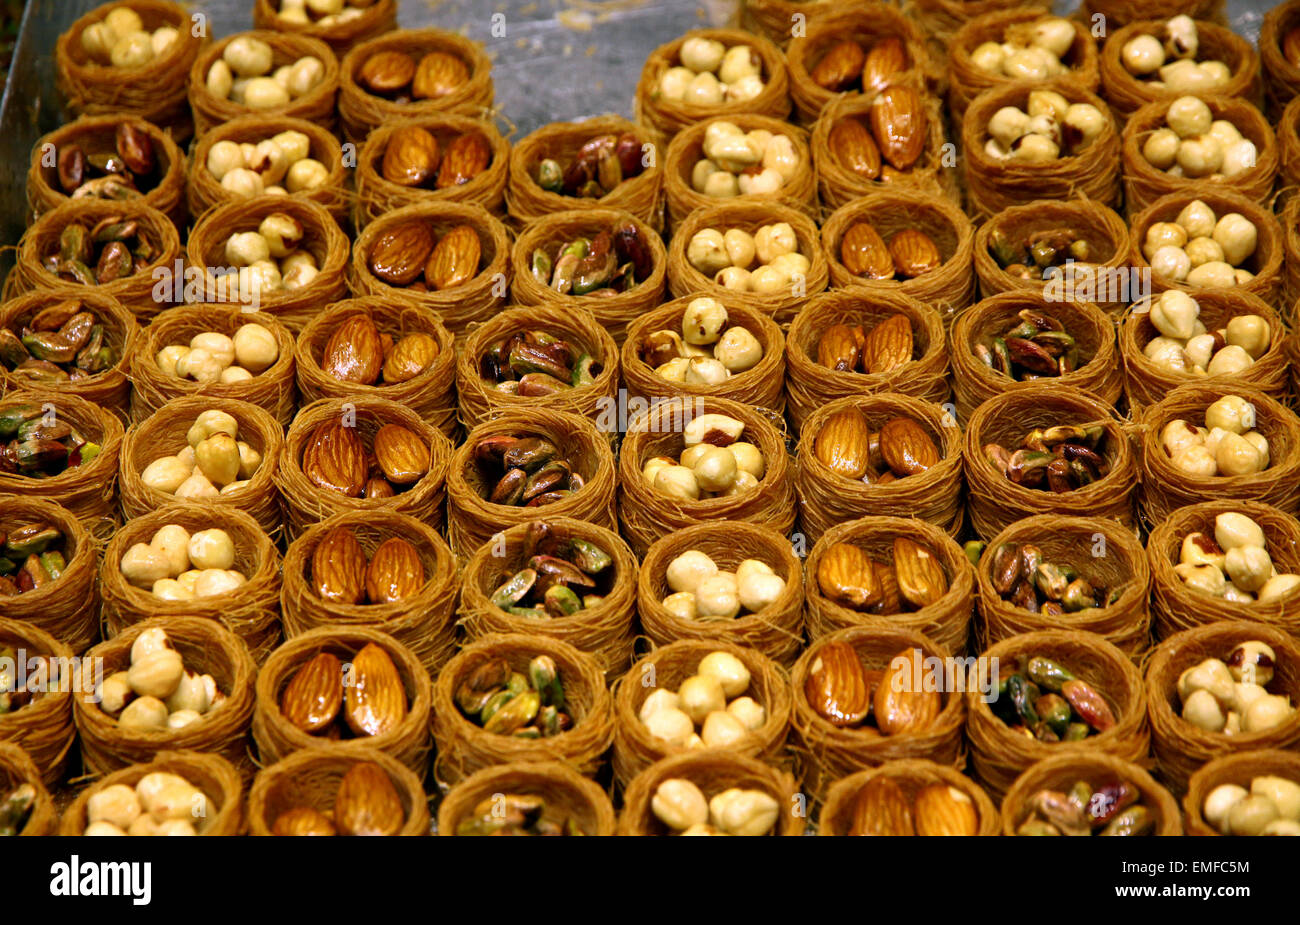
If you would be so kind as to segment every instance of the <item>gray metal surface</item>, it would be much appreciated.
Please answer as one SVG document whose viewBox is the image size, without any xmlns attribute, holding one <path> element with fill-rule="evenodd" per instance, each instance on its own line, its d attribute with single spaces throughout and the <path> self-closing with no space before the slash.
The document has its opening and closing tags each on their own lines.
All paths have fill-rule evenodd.
<svg viewBox="0 0 1300 925">
<path fill-rule="evenodd" d="M 517 137 L 549 122 L 609 112 L 630 115 L 634 91 L 643 61 L 652 49 L 701 24 L 725 24 L 734 16 L 739 0 L 399 0 L 399 25 L 404 28 L 435 27 L 460 32 L 484 43 L 493 59 L 495 94 L 503 130 L 514 128 Z M 14 244 L 23 230 L 25 172 L 33 142 L 66 119 L 54 88 L 53 48 L 56 39 L 75 19 L 104 0 L 29 0 L 10 76 L 0 108 L 0 242 Z M 215 37 L 252 28 L 251 0 L 201 0 L 192 7 L 206 13 Z M 1254 41 L 1261 18 L 1274 0 L 1227 0 L 1233 28 Z M 1073 1 L 1057 5 L 1064 13 L 1078 4 Z"/>
</svg>

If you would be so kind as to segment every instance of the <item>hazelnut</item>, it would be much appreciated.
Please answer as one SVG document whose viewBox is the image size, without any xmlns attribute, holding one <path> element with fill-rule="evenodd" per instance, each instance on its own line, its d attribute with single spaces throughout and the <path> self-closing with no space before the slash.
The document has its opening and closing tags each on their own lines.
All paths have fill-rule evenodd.
<svg viewBox="0 0 1300 925">
<path fill-rule="evenodd" d="M 713 106 L 721 104 L 724 99 L 725 92 L 715 75 L 709 72 L 704 72 L 694 76 L 686 88 L 682 101 L 690 105 L 707 106 Z"/>
<path fill-rule="evenodd" d="M 168 577 L 175 577 L 189 568 L 188 546 L 191 539 L 189 532 L 182 526 L 175 524 L 168 524 L 159 529 L 151 540 L 149 546 L 163 554 L 168 564 Z"/>
<path fill-rule="evenodd" d="M 800 168 L 800 161 L 792 140 L 787 135 L 775 135 L 765 148 L 761 163 L 765 173 L 770 170 L 780 176 L 783 183 L 788 183 L 794 179 Z"/>
<path fill-rule="evenodd" d="M 222 59 L 234 73 L 242 77 L 253 77 L 266 74 L 271 70 L 273 59 L 273 51 L 266 42 L 251 36 L 236 36 L 228 42 L 222 52 Z"/>
<path fill-rule="evenodd" d="M 697 73 L 708 71 L 716 71 L 721 64 L 727 48 L 719 41 L 696 36 L 692 36 L 684 40 L 679 51 L 679 59 L 682 65 Z"/>
<path fill-rule="evenodd" d="M 727 712 L 736 717 L 744 728 L 752 732 L 759 730 L 767 721 L 766 709 L 751 697 L 743 696 L 735 699 L 728 704 Z"/>
<path fill-rule="evenodd" d="M 1164 336 L 1177 339 L 1186 339 L 1193 336 L 1195 323 L 1199 317 L 1200 307 L 1195 300 L 1180 290 L 1166 290 L 1152 304 L 1150 310 L 1150 319 L 1154 327 Z"/>
<path fill-rule="evenodd" d="M 1180 247 L 1169 245 L 1161 247 L 1154 251 L 1148 259 L 1152 272 L 1162 277 L 1178 282 L 1185 281 L 1192 269 L 1190 259 L 1184 250 Z"/>
<path fill-rule="evenodd" d="M 687 363 L 683 376 L 683 380 L 685 384 L 707 386 L 716 385 L 726 381 L 730 373 L 726 366 L 716 359 L 711 357 L 692 357 L 687 359 Z"/>
<path fill-rule="evenodd" d="M 690 592 L 676 592 L 665 597 L 661 603 L 664 608 L 675 618 L 681 620 L 694 620 L 698 616 L 695 604 L 695 595 Z"/>
<path fill-rule="evenodd" d="M 705 193 L 706 182 L 711 175 L 720 171 L 719 167 L 712 161 L 706 158 L 697 161 L 692 169 L 691 186 L 697 192 Z"/>
<path fill-rule="evenodd" d="M 110 62 L 114 67 L 131 68 L 143 67 L 151 62 L 154 57 L 151 34 L 144 31 L 135 31 L 121 36 L 110 50 Z"/>
<path fill-rule="evenodd" d="M 129 702 L 118 717 L 119 726 L 127 729 L 160 730 L 166 728 L 167 708 L 161 700 L 152 696 L 143 696 Z"/>
<path fill-rule="evenodd" d="M 728 266 L 719 271 L 714 278 L 715 283 L 733 291 L 750 291 L 751 273 L 747 270 L 738 267 Z"/>
<path fill-rule="evenodd" d="M 185 466 L 175 455 L 158 459 L 148 465 L 141 473 L 141 479 L 147 487 L 169 494 L 175 494 L 192 474 L 192 467 Z"/>
<path fill-rule="evenodd" d="M 1205 414 L 1205 423 L 1208 428 L 1221 428 L 1235 434 L 1243 434 L 1257 427 L 1257 413 L 1254 405 L 1238 395 L 1227 395 L 1218 399 L 1207 407 Z"/>
<path fill-rule="evenodd" d="M 732 619 L 739 614 L 741 606 L 736 585 L 724 575 L 715 575 L 700 582 L 695 592 L 697 613 L 701 618 L 713 618 Z"/>
<path fill-rule="evenodd" d="M 679 698 L 675 692 L 662 688 L 657 688 L 649 694 L 643 702 L 638 712 L 638 718 L 644 723 L 653 713 L 666 708 L 679 709 Z"/>
<path fill-rule="evenodd" d="M 692 468 L 701 489 L 712 492 L 721 492 L 730 487 L 737 473 L 736 457 L 726 448 L 709 447 L 696 459 Z"/>
<path fill-rule="evenodd" d="M 695 784 L 685 779 L 674 778 L 663 781 L 656 790 L 651 802 L 651 810 L 658 819 L 671 829 L 681 831 L 703 825 L 708 819 L 708 804 L 703 794 Z"/>
<path fill-rule="evenodd" d="M 1248 733 L 1259 732 L 1274 728 L 1290 720 L 1296 710 L 1291 705 L 1287 696 L 1267 694 L 1254 700 L 1242 713 L 1242 731 Z"/>
<path fill-rule="evenodd" d="M 710 276 L 729 266 L 741 265 L 739 261 L 732 259 L 731 252 L 726 243 L 726 237 L 716 229 L 708 228 L 700 231 L 693 235 L 687 247 L 687 260 L 700 272 Z M 752 262 L 752 245 L 750 258 Z"/>
<path fill-rule="evenodd" d="M 291 67 L 288 77 L 287 88 L 291 97 L 296 98 L 306 95 L 318 86 L 324 78 L 325 69 L 322 61 L 317 57 L 308 55 L 297 60 Z"/>
<path fill-rule="evenodd" d="M 1003 75 L 1003 65 L 1005 54 L 1001 46 L 997 42 L 987 41 L 982 43 L 971 52 L 970 57 L 972 64 L 977 68 L 990 74 Z"/>
<path fill-rule="evenodd" d="M 752 333 L 743 327 L 733 326 L 724 331 L 714 346 L 714 357 L 731 373 L 739 373 L 753 368 L 763 357 L 762 345 Z"/>
<path fill-rule="evenodd" d="M 700 495 L 700 488 L 693 471 L 683 466 L 674 465 L 659 469 L 655 476 L 653 485 L 655 489 L 675 500 L 684 501 L 698 500 Z"/>
<path fill-rule="evenodd" d="M 1207 795 L 1201 811 L 1207 822 L 1223 835 L 1229 835 L 1228 816 L 1234 805 L 1249 796 L 1247 789 L 1235 784 L 1220 784 Z"/>
<path fill-rule="evenodd" d="M 1261 796 L 1246 796 L 1233 803 L 1227 814 L 1227 828 L 1233 836 L 1249 836 L 1260 835 L 1268 825 L 1278 819 L 1278 810 L 1271 800 Z"/>
<path fill-rule="evenodd" d="M 1219 172 L 1223 162 L 1224 150 L 1219 141 L 1209 134 L 1181 141 L 1176 156 L 1176 163 L 1182 170 L 1184 176 L 1191 178 L 1207 177 Z"/>
<path fill-rule="evenodd" d="M 1251 141 L 1243 139 L 1223 146 L 1223 153 L 1219 170 L 1225 177 L 1232 177 L 1245 172 L 1255 167 L 1257 162 L 1258 154 L 1256 145 Z"/>
<path fill-rule="evenodd" d="M 1220 548 L 1226 551 L 1237 547 L 1248 546 L 1266 547 L 1266 539 L 1261 527 L 1252 519 L 1245 515 L 1233 512 L 1227 512 L 1215 516 L 1215 539 Z"/>
<path fill-rule="evenodd" d="M 1016 140 L 1027 132 L 1030 118 L 1026 113 L 1015 107 L 1007 106 L 996 111 L 990 119 L 987 129 L 989 135 L 1005 149 L 1009 149 Z"/>
<path fill-rule="evenodd" d="M 1121 62 L 1128 72 L 1136 76 L 1145 76 L 1155 72 L 1165 63 L 1165 54 L 1161 42 L 1152 35 L 1140 35 L 1126 42 L 1121 51 Z"/>
<path fill-rule="evenodd" d="M 681 708 L 694 723 L 703 723 L 708 715 L 715 711 L 725 710 L 726 701 L 722 686 L 715 677 L 699 675 L 694 675 L 681 682 L 677 692 Z"/>
<path fill-rule="evenodd" d="M 290 101 L 289 91 L 273 78 L 267 77 L 253 77 L 244 85 L 242 102 L 246 107 L 256 110 L 264 110 L 287 105 Z"/>
<path fill-rule="evenodd" d="M 682 318 L 682 337 L 685 344 L 708 345 L 716 343 L 727 323 L 727 312 L 721 302 L 711 297 L 699 297 L 688 303 Z"/>
<path fill-rule="evenodd" d="M 685 747 L 694 732 L 694 724 L 689 716 L 680 709 L 673 707 L 666 707 L 653 712 L 644 722 L 647 730 L 652 736 L 660 739 L 674 746 Z"/>
<path fill-rule="evenodd" d="M 1193 96 L 1183 96 L 1172 101 L 1167 108 L 1165 119 L 1167 125 L 1182 139 L 1187 139 L 1208 134 L 1214 119 L 1208 105 L 1202 100 Z"/>
<path fill-rule="evenodd" d="M 701 660 L 697 668 L 697 673 L 702 676 L 713 678 L 718 681 L 726 697 L 735 697 L 745 692 L 748 688 L 751 678 L 750 672 L 739 658 L 727 652 L 716 651 L 708 654 Z"/>
<path fill-rule="evenodd" d="M 705 717 L 700 734 L 705 746 L 711 748 L 725 748 L 734 746 L 748 738 L 748 731 L 738 718 L 725 709 L 713 711 Z"/>
<path fill-rule="evenodd" d="M 1219 350 L 1213 357 L 1206 368 L 1208 373 L 1213 376 L 1224 375 L 1233 375 L 1249 368 L 1254 362 L 1251 356 L 1242 347 L 1234 345 L 1228 345 Z"/>
<path fill-rule="evenodd" d="M 721 81 L 728 84 L 734 83 L 747 76 L 756 76 L 760 74 L 760 61 L 757 55 L 749 45 L 738 45 L 727 49 L 718 68 L 718 76 Z"/>
<path fill-rule="evenodd" d="M 1270 602 L 1279 600 L 1293 593 L 1300 585 L 1300 575 L 1285 573 L 1272 576 L 1260 589 L 1257 594 L 1257 601 L 1262 602 Z"/>
<path fill-rule="evenodd" d="M 161 579 L 171 577 L 172 573 L 171 561 L 164 550 L 142 543 L 136 543 L 125 552 L 119 564 L 122 574 L 133 584 L 147 587 Z"/>
<path fill-rule="evenodd" d="M 1201 200 L 1193 200 L 1184 207 L 1174 221 L 1183 228 L 1189 238 L 1208 237 L 1213 234 L 1216 224 L 1216 217 L 1212 209 Z"/>
<path fill-rule="evenodd" d="M 1233 548 L 1225 554 L 1223 569 L 1236 587 L 1246 592 L 1257 592 L 1273 574 L 1273 563 L 1267 551 L 1261 547 L 1250 546 Z M 1242 680 L 1239 668 L 1232 673 L 1237 680 Z M 1233 670 L 1233 658 L 1231 654 L 1228 660 L 1229 668 Z M 1267 679 L 1258 683 L 1267 684 Z"/>
<path fill-rule="evenodd" d="M 235 360 L 239 365 L 255 375 L 264 371 L 275 363 L 279 357 L 279 348 L 274 334 L 266 327 L 257 323 L 247 323 L 240 326 L 232 339 Z"/>
<path fill-rule="evenodd" d="M 1226 718 L 1220 704 L 1208 690 L 1200 689 L 1195 691 L 1188 697 L 1183 706 L 1182 717 L 1195 726 L 1209 732 L 1221 732 L 1226 722 Z"/>
<path fill-rule="evenodd" d="M 1224 254 L 1220 245 L 1207 235 L 1191 239 L 1184 248 L 1192 269 L 1211 262 L 1224 262 Z"/>
<path fill-rule="evenodd" d="M 786 289 L 791 285 L 792 279 L 790 275 L 783 271 L 775 262 L 757 268 L 749 275 L 748 284 L 749 290 L 758 293 L 775 293 Z"/>
<path fill-rule="evenodd" d="M 756 254 L 755 238 L 742 229 L 733 228 L 723 233 L 723 245 L 730 266 L 747 269 L 753 264 Z M 713 272 L 700 267 L 702 272 L 708 273 Z M 692 237 L 692 245 L 699 235 Z"/>
<path fill-rule="evenodd" d="M 1273 680 L 1276 655 L 1271 646 L 1259 640 L 1250 640 L 1237 645 L 1228 656 L 1227 666 L 1235 681 L 1253 684 L 1265 687 Z M 1255 550 L 1268 556 L 1261 547 L 1241 547 L 1241 551 Z"/>
<path fill-rule="evenodd" d="M 730 172 L 723 170 L 719 170 L 708 175 L 705 180 L 704 187 L 701 191 L 704 195 L 717 198 L 733 198 L 740 195 L 741 191 L 736 177 Z"/>
<path fill-rule="evenodd" d="M 1258 235 L 1254 224 L 1239 213 L 1228 213 L 1218 219 L 1212 235 L 1213 239 L 1222 247 L 1226 262 L 1235 267 L 1239 265 L 1254 253 L 1257 245 Z"/>
<path fill-rule="evenodd" d="M 1268 351 L 1271 341 L 1271 332 L 1268 322 L 1261 316 L 1253 314 L 1234 316 L 1228 322 L 1225 332 L 1225 338 L 1228 344 L 1242 348 L 1252 359 L 1257 360 Z"/>
<path fill-rule="evenodd" d="M 1189 447 L 1203 444 L 1205 435 L 1201 429 L 1181 419 L 1175 419 L 1164 426 L 1161 433 L 1161 444 L 1168 455 L 1172 456 Z"/>
<path fill-rule="evenodd" d="M 780 816 L 780 806 L 774 798 L 761 791 L 732 788 L 715 796 L 709 803 L 710 822 L 721 832 L 737 836 L 759 836 L 769 834 Z"/>
<path fill-rule="evenodd" d="M 1188 235 L 1185 229 L 1179 224 L 1170 222 L 1155 222 L 1148 229 L 1145 236 L 1143 247 L 1143 254 L 1149 259 L 1162 247 L 1171 246 L 1181 248 L 1188 242 Z"/>
<path fill-rule="evenodd" d="M 1187 586 L 1209 595 L 1217 597 L 1222 597 L 1226 583 L 1223 574 L 1218 568 L 1211 565 L 1190 565 L 1181 563 L 1174 568 L 1175 572 Z"/>
</svg>

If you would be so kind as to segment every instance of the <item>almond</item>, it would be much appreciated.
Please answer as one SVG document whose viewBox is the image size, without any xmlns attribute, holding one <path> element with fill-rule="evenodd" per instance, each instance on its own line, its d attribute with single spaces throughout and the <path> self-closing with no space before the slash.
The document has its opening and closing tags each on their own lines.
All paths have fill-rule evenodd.
<svg viewBox="0 0 1300 925">
<path fill-rule="evenodd" d="M 814 657 L 805 686 L 805 693 L 811 706 L 817 713 L 835 726 L 843 727 L 859 725 L 867 718 L 871 708 L 871 692 L 868 678 L 855 650 L 848 643 L 832 642 L 822 646 Z"/>
<path fill-rule="evenodd" d="M 406 691 L 397 669 L 388 653 L 374 643 L 368 643 L 353 659 L 345 701 L 345 719 L 350 729 L 358 736 L 375 736 L 391 731 L 401 724 L 408 712 Z"/>
<path fill-rule="evenodd" d="M 918 277 L 940 267 L 943 262 L 938 247 L 930 237 L 920 230 L 909 228 L 898 232 L 889 243 L 889 250 L 895 268 L 900 275 L 911 278 Z"/>
<path fill-rule="evenodd" d="M 858 353 L 858 362 L 861 362 L 861 351 L 865 348 L 866 342 L 866 334 L 863 325 L 852 325 L 850 328 Z"/>
<path fill-rule="evenodd" d="M 814 441 L 814 453 L 818 460 L 838 474 L 850 479 L 859 480 L 867 473 L 869 466 L 869 430 L 866 419 L 856 407 L 849 407 L 835 413 L 823 424 Z"/>
<path fill-rule="evenodd" d="M 339 381 L 370 385 L 378 379 L 383 359 L 379 333 L 369 315 L 358 313 L 346 317 L 334 330 L 327 343 L 320 363 L 322 371 Z"/>
<path fill-rule="evenodd" d="M 320 424 L 309 439 L 303 452 L 301 467 L 307 478 L 320 487 L 351 497 L 357 497 L 364 486 L 367 474 L 366 451 L 362 439 L 354 427 L 346 427 L 340 420 Z"/>
<path fill-rule="evenodd" d="M 886 88 L 873 100 L 869 111 L 872 130 L 883 157 L 890 165 L 899 170 L 907 170 L 917 162 L 924 149 L 926 137 L 926 119 L 920 95 L 915 89 L 905 85 L 896 84 Z"/>
<path fill-rule="evenodd" d="M 854 545 L 840 542 L 830 545 L 822 555 L 817 571 L 818 583 L 822 593 L 835 602 L 851 609 L 864 610 L 879 604 L 883 597 L 883 590 L 878 582 L 873 562 L 864 550 Z"/>
<path fill-rule="evenodd" d="M 272 828 L 272 834 L 276 836 L 336 836 L 337 831 L 333 823 L 328 817 L 316 810 L 308 807 L 298 807 L 281 813 L 276 819 Z"/>
<path fill-rule="evenodd" d="M 880 432 L 880 450 L 883 460 L 896 477 L 905 477 L 926 471 L 941 460 L 937 446 L 923 427 L 909 418 L 892 418 L 883 425 Z"/>
<path fill-rule="evenodd" d="M 847 229 L 841 241 L 840 254 L 841 261 L 851 274 L 872 279 L 892 279 L 895 273 L 894 262 L 889 249 L 877 230 L 869 222 L 857 222 Z"/>
<path fill-rule="evenodd" d="M 417 126 L 404 126 L 393 131 L 387 143 L 381 165 L 381 174 L 384 179 L 405 187 L 423 186 L 436 176 L 441 158 L 441 154 L 437 138 L 424 128 Z"/>
<path fill-rule="evenodd" d="M 860 348 L 858 340 L 853 329 L 846 325 L 836 324 L 827 328 L 820 337 L 817 348 L 817 363 L 834 370 L 851 372 L 857 370 L 860 354 Z"/>
<path fill-rule="evenodd" d="M 491 157 L 491 150 L 485 138 L 477 133 L 469 133 L 455 137 L 447 147 L 443 157 L 436 184 L 437 190 L 467 183 L 488 167 Z"/>
<path fill-rule="evenodd" d="M 405 336 L 396 342 L 388 353 L 384 363 L 382 375 L 385 384 L 394 384 L 409 381 L 429 369 L 437 358 L 439 353 L 439 344 L 433 336 L 417 332 Z"/>
<path fill-rule="evenodd" d="M 942 708 L 941 696 L 937 691 L 925 690 L 923 654 L 919 648 L 905 649 L 891 660 L 874 695 L 873 705 L 877 727 L 884 734 L 889 736 L 925 730 L 936 720 Z"/>
<path fill-rule="evenodd" d="M 425 575 L 423 566 L 416 548 L 404 538 L 392 537 L 378 547 L 371 558 L 366 574 L 366 591 L 369 604 L 392 603 L 414 595 L 425 585 Z"/>
<path fill-rule="evenodd" d="M 875 374 L 893 371 L 912 360 L 913 346 L 913 334 L 910 321 L 906 316 L 896 313 L 875 325 L 866 335 L 863 351 L 863 368 L 868 373 Z"/>
<path fill-rule="evenodd" d="M 358 762 L 342 778 L 334 801 L 334 821 L 340 834 L 354 836 L 390 836 L 398 834 L 405 822 L 405 815 L 399 795 L 387 773 L 374 762 Z"/>
<path fill-rule="evenodd" d="M 862 86 L 864 91 L 878 91 L 887 85 L 890 77 L 906 70 L 908 63 L 908 56 L 902 40 L 897 37 L 891 36 L 877 42 L 867 54 L 862 69 Z"/>
<path fill-rule="evenodd" d="M 412 96 L 416 99 L 435 99 L 448 95 L 470 79 L 469 71 L 466 65 L 459 57 L 443 52 L 432 52 L 423 56 L 415 67 L 412 85 Z"/>
<path fill-rule="evenodd" d="M 899 784 L 892 779 L 883 775 L 877 775 L 866 782 L 854 801 L 853 821 L 849 834 L 853 836 L 909 836 L 917 834 L 915 830 L 911 805 Z"/>
<path fill-rule="evenodd" d="M 343 700 L 342 665 L 337 657 L 327 652 L 320 652 L 298 670 L 287 685 L 281 697 L 280 708 L 285 718 L 297 728 L 308 733 L 316 733 L 330 725 L 338 715 Z"/>
<path fill-rule="evenodd" d="M 934 603 L 941 599 L 948 589 L 948 581 L 941 565 L 932 550 L 906 537 L 895 537 L 893 545 L 893 559 L 895 576 L 900 594 L 913 608 L 919 609 Z"/>
<path fill-rule="evenodd" d="M 856 118 L 846 117 L 836 122 L 828 134 L 827 143 L 832 156 L 846 169 L 864 178 L 873 180 L 880 176 L 882 163 L 879 150 L 867 127 Z"/>
<path fill-rule="evenodd" d="M 866 53 L 860 44 L 851 39 L 844 39 L 831 46 L 810 73 L 811 79 L 818 85 L 828 90 L 837 92 L 849 89 L 857 80 L 862 73 L 866 57 Z"/>
<path fill-rule="evenodd" d="M 371 245 L 368 262 L 371 272 L 382 281 L 393 285 L 404 286 L 414 282 L 424 269 L 436 243 L 433 231 L 423 222 L 412 221 L 402 223 L 379 234 Z"/>
<path fill-rule="evenodd" d="M 916 834 L 923 836 L 975 836 L 978 832 L 979 822 L 978 813 L 973 801 L 969 795 L 953 786 L 942 784 L 931 784 L 921 789 L 916 795 L 914 809 Z"/>
<path fill-rule="evenodd" d="M 328 531 L 322 536 L 313 553 L 311 568 L 312 586 L 318 596 L 327 601 L 350 605 L 362 603 L 365 589 L 366 557 L 363 549 L 352 531 L 344 527 L 338 527 Z"/>
<path fill-rule="evenodd" d="M 388 481 L 396 486 L 414 484 L 427 473 L 431 462 L 431 448 L 420 437 L 404 426 L 395 424 L 384 424 L 375 435 L 373 443 L 375 458 Z"/>
<path fill-rule="evenodd" d="M 387 96 L 394 95 L 409 85 L 416 74 L 416 65 L 409 55 L 395 51 L 383 51 L 374 54 L 367 58 L 358 71 L 356 77 L 357 82 L 372 93 Z"/>
<path fill-rule="evenodd" d="M 438 242 L 431 254 L 424 271 L 425 279 L 429 286 L 440 291 L 462 285 L 477 275 L 481 256 L 481 244 L 477 233 L 471 225 L 459 225 L 447 232 Z"/>
<path fill-rule="evenodd" d="M 880 603 L 870 612 L 887 615 L 900 613 L 903 609 L 901 595 L 895 570 L 890 566 L 873 560 L 872 564 L 876 581 L 882 590 Z"/>
</svg>

